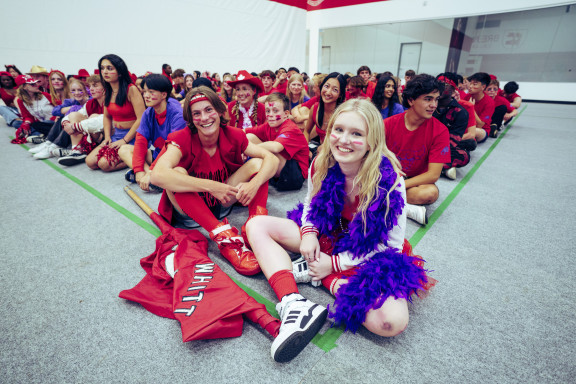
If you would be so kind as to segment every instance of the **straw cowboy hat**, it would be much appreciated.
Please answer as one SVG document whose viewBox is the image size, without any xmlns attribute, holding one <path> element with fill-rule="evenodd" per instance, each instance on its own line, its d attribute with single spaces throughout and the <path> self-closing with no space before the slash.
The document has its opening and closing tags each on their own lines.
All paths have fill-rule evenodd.
<svg viewBox="0 0 576 384">
<path fill-rule="evenodd" d="M 48 75 L 48 72 L 46 68 L 36 65 L 35 64 L 27 74 L 37 74 Z"/>
</svg>

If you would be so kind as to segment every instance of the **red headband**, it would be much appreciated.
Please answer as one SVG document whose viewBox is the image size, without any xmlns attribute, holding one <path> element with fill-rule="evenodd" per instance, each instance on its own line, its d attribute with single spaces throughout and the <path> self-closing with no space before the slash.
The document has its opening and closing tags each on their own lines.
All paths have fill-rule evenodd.
<svg viewBox="0 0 576 384">
<path fill-rule="evenodd" d="M 456 84 L 451 80 L 444 76 L 440 76 L 437 80 L 441 82 L 443 82 L 454 87 L 455 88 L 457 88 Z"/>
<path fill-rule="evenodd" d="M 200 93 L 199 93 L 195 95 L 190 99 L 189 106 L 193 105 L 195 103 L 202 101 L 210 101 L 204 94 Z"/>
</svg>

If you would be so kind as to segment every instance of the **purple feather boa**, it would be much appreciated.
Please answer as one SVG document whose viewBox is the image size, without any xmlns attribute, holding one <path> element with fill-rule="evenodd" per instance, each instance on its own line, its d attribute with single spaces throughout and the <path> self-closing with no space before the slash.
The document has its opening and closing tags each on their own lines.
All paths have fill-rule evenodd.
<svg viewBox="0 0 576 384">
<path fill-rule="evenodd" d="M 335 244 L 334 253 L 349 251 L 357 258 L 376 249 L 377 245 L 381 243 L 388 245 L 388 233 L 395 226 L 404 206 L 404 201 L 400 192 L 396 189 L 392 191 L 389 198 L 390 202 L 388 216 L 384 217 L 387 210 L 386 195 L 396 181 L 397 175 L 387 157 L 383 156 L 380 166 L 382 178 L 379 184 L 379 197 L 372 204 L 366 213 L 368 225 L 364 234 L 362 215 L 355 215 L 348 227 L 349 233 L 345 233 Z M 344 206 L 345 184 L 345 177 L 341 171 L 337 162 L 329 171 L 319 191 L 311 200 L 308 220 L 319 230 L 320 234 L 331 236 L 333 230 L 339 227 L 339 222 Z M 301 226 L 301 221 L 303 205 L 299 204 L 296 209 L 287 213 L 287 217 Z"/>
<path fill-rule="evenodd" d="M 390 248 L 385 251 L 377 253 L 357 267 L 356 274 L 348 278 L 346 283 L 340 286 L 334 304 L 331 309 L 330 314 L 336 325 L 346 324 L 346 329 L 355 333 L 365 320 L 369 310 L 380 308 L 388 297 L 403 298 L 411 302 L 411 296 L 427 282 L 426 270 L 414 262 L 422 260 L 402 253 L 395 249 Z M 335 243 L 334 254 L 349 250 L 356 259 L 372 251 L 381 243 L 387 244 L 389 231 L 395 226 L 404 206 L 404 201 L 399 190 L 394 190 L 390 195 L 388 216 L 384 218 L 386 210 L 386 193 L 392 188 L 397 176 L 388 158 L 383 157 L 380 166 L 382 178 L 379 184 L 380 194 L 366 212 L 368 224 L 365 235 L 361 215 L 355 215 L 348 227 L 350 233 L 342 233 L 340 238 Z M 311 200 L 308 220 L 318 228 L 320 233 L 330 236 L 338 226 L 344 204 L 345 179 L 337 162 L 329 171 L 319 191 Z M 301 226 L 303 206 L 301 202 L 295 209 L 287 213 L 287 217 Z"/>
</svg>

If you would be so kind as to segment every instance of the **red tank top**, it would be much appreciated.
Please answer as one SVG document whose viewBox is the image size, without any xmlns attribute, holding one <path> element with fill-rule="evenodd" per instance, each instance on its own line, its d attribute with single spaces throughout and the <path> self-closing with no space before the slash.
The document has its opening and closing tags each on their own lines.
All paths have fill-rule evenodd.
<svg viewBox="0 0 576 384">
<path fill-rule="evenodd" d="M 121 122 L 128 121 L 138 120 L 133 107 L 131 103 L 127 99 L 124 105 L 120 106 L 115 103 L 110 102 L 107 108 L 108 112 L 111 116 L 113 121 Z M 130 88 L 130 87 L 135 85 L 129 84 L 127 92 Z"/>
</svg>

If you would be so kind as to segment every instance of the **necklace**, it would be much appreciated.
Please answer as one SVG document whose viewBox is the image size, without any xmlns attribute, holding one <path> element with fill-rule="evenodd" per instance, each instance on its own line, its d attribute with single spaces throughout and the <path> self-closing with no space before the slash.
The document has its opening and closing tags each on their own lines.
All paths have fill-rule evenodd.
<svg viewBox="0 0 576 384">
<path fill-rule="evenodd" d="M 342 232 L 348 234 L 349 232 L 348 226 L 345 230 L 342 223 L 342 218 L 340 215 L 339 220 L 340 227 L 342 231 Z"/>
</svg>

